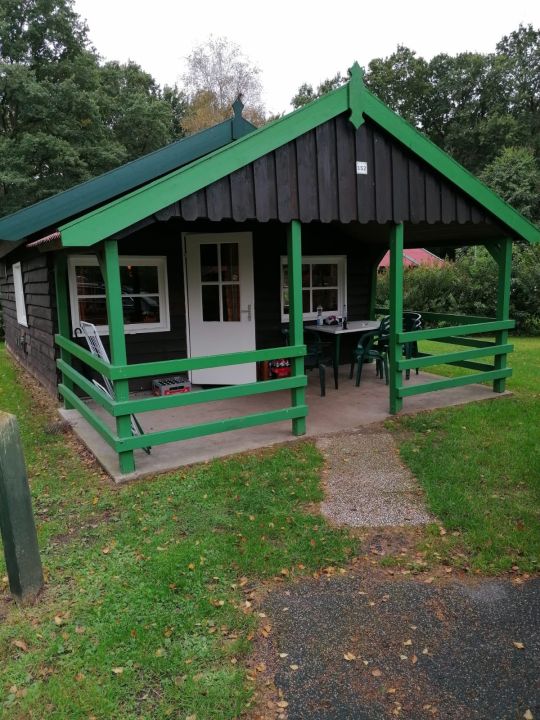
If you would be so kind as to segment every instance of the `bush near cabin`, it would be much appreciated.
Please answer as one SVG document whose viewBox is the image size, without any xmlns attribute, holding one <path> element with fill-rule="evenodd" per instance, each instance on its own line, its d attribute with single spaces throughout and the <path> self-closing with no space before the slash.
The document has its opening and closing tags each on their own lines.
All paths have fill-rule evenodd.
<svg viewBox="0 0 540 720">
<path fill-rule="evenodd" d="M 455 261 L 447 261 L 441 266 L 423 266 L 404 269 L 404 307 L 422 312 L 443 312 L 469 315 L 494 316 L 497 298 L 497 267 L 490 255 L 482 246 L 458 251 Z M 540 246 L 531 247 L 516 245 L 513 251 L 513 263 L 510 316 L 516 321 L 516 333 L 540 336 Z M 377 305 L 387 305 L 389 296 L 389 276 L 386 271 L 378 275 L 377 292 Z"/>
</svg>

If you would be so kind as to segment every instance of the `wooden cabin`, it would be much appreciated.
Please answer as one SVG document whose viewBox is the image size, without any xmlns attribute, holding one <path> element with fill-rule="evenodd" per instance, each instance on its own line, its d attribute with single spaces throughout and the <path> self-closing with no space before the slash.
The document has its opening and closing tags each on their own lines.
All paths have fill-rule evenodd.
<svg viewBox="0 0 540 720">
<path fill-rule="evenodd" d="M 360 68 L 355 64 L 346 85 L 257 130 L 242 117 L 240 102 L 229 120 L 0 220 L 0 283 L 7 348 L 49 391 L 61 394 L 66 406 L 77 409 L 117 453 L 123 473 L 134 471 L 134 452 L 142 447 L 289 419 L 296 435 L 304 432 L 306 420 L 303 324 L 314 320 L 320 305 L 324 315 L 340 315 L 345 305 L 349 318 L 374 318 L 376 270 L 385 253 L 390 252 L 391 294 L 389 312 L 391 319 L 389 406 L 396 413 L 406 396 L 489 379 L 500 392 L 510 372 L 506 361 L 508 346 L 511 247 L 514 240 L 540 241 L 539 230 L 380 101 L 364 86 Z M 402 249 L 440 247 L 486 245 L 499 266 L 498 304 L 491 318 L 436 316 L 453 326 L 404 334 L 402 324 Z M 281 410 L 135 436 L 130 427 L 130 413 L 290 389 L 290 406 Z M 444 361 L 478 370 L 477 374 L 406 388 L 402 372 L 412 366 L 401 356 L 404 343 L 424 337 L 463 345 L 464 351 L 442 355 Z M 182 395 L 130 399 L 130 391 L 148 387 L 153 377 L 186 372 L 203 390 Z M 97 326 L 110 357 L 110 365 L 92 356 L 75 333 L 81 319 Z M 257 364 L 281 357 L 291 358 L 292 372 L 289 378 L 257 381 Z M 90 381 L 96 372 L 107 377 L 114 387 L 114 398 L 105 397 Z M 85 399 L 90 398 L 114 418 L 113 428 L 96 416 Z M 288 322 L 290 344 L 284 348 L 281 326 Z M 442 361 L 423 356 L 421 368 Z M 494 334 L 495 341 L 477 339 L 480 333 Z M 493 358 L 492 363 L 479 362 L 485 355 Z"/>
</svg>

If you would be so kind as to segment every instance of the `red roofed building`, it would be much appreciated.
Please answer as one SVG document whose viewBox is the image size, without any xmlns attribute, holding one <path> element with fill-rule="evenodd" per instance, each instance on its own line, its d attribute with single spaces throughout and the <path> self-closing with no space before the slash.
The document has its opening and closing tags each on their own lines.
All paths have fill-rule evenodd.
<svg viewBox="0 0 540 720">
<path fill-rule="evenodd" d="M 408 249 L 408 248 L 403 251 L 403 265 L 409 267 L 415 267 L 421 265 L 434 265 L 441 266 L 444 262 L 441 258 L 427 250 L 422 248 Z M 378 267 L 379 269 L 385 269 L 389 268 L 390 256 L 389 250 L 384 256 Z"/>
</svg>

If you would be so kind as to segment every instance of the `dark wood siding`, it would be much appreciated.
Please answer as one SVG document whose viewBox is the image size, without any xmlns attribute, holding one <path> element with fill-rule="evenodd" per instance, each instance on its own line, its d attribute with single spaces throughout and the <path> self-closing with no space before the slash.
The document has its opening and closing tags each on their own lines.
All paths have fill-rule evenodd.
<svg viewBox="0 0 540 720">
<path fill-rule="evenodd" d="M 48 389 L 54 393 L 56 386 L 55 349 L 54 344 L 55 319 L 54 286 L 50 261 L 48 256 L 22 249 L 11 253 L 4 263 L 5 274 L 0 275 L 0 294 L 3 313 L 6 346 L 22 365 Z M 12 265 L 20 260 L 21 264 L 28 328 L 17 322 Z"/>
<path fill-rule="evenodd" d="M 484 210 L 370 120 L 356 130 L 344 115 L 323 124 L 243 168 L 172 205 L 157 214 L 160 219 L 177 216 L 189 221 L 199 219 L 267 222 L 274 219 L 284 223 L 296 218 L 303 222 L 352 222 L 473 223 L 487 223 L 489 219 Z M 356 160 L 368 163 L 368 175 L 356 175 Z"/>
</svg>

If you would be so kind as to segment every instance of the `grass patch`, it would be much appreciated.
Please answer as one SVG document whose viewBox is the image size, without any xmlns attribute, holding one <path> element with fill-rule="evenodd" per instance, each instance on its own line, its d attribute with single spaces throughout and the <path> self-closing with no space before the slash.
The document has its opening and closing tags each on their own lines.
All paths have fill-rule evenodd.
<svg viewBox="0 0 540 720">
<path fill-rule="evenodd" d="M 514 392 L 514 397 L 456 407 L 400 418 L 392 424 L 393 428 L 405 434 L 400 446 L 401 455 L 426 490 L 429 507 L 441 520 L 448 532 L 443 537 L 435 527 L 424 547 L 431 556 L 451 563 L 465 564 L 484 572 L 504 571 L 516 566 L 525 571 L 539 570 L 540 556 L 540 444 L 537 437 L 540 424 L 540 338 L 512 338 L 516 350 L 509 358 L 515 372 L 506 387 Z M 428 370 L 449 376 L 464 374 L 470 371 L 445 365 Z M 420 349 L 426 352 L 445 352 L 453 346 L 423 342 Z"/>
<path fill-rule="evenodd" d="M 33 607 L 21 609 L 9 602 L 5 578 L 0 597 L 0 716 L 13 719 L 50 718 L 183 718 L 193 714 L 200 720 L 238 718 L 248 704 L 252 693 L 242 665 L 257 631 L 257 620 L 246 601 L 255 585 L 278 574 L 287 579 L 327 565 L 344 563 L 356 549 L 348 534 L 329 528 L 320 517 L 304 512 L 305 505 L 321 500 L 319 480 L 321 457 L 311 443 L 302 443 L 206 464 L 115 489 L 84 456 L 68 435 L 49 434 L 46 429 L 54 415 L 36 393 L 18 382 L 16 369 L 0 347 L 0 408 L 17 415 L 22 430 L 47 584 L 43 598 Z M 22 640 L 28 650 L 14 645 L 13 640 Z M 0 578 L 6 573 L 0 558 Z"/>
</svg>

